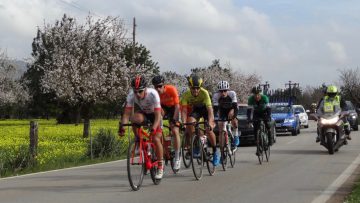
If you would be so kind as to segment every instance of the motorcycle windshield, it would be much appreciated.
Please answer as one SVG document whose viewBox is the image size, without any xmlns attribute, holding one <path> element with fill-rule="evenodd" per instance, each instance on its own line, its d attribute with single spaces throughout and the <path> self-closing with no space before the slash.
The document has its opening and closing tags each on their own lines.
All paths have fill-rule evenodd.
<svg viewBox="0 0 360 203">
<path fill-rule="evenodd" d="M 330 119 L 335 117 L 339 117 L 340 113 L 341 113 L 341 109 L 336 110 L 338 111 L 327 113 L 323 113 L 318 116 L 325 119 Z"/>
</svg>

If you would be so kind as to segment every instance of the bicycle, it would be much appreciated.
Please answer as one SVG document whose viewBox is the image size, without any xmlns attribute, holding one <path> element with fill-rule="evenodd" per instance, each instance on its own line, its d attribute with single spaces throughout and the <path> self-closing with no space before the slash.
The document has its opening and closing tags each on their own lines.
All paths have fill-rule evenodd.
<svg viewBox="0 0 360 203">
<path fill-rule="evenodd" d="M 143 181 L 144 175 L 146 175 L 146 171 L 149 170 L 152 181 L 156 185 L 160 184 L 161 179 L 156 179 L 155 177 L 158 166 L 159 161 L 157 159 L 155 152 L 155 146 L 152 141 L 152 137 L 148 131 L 152 125 L 148 124 L 125 124 L 122 126 L 130 126 L 137 127 L 137 134 L 138 136 L 133 139 L 129 144 L 127 155 L 127 170 L 128 178 L 131 188 L 135 191 L 139 190 L 141 186 Z M 143 127 L 148 128 L 145 131 Z"/>
<path fill-rule="evenodd" d="M 173 142 L 174 137 L 171 132 L 171 129 L 169 125 L 163 125 L 163 127 L 168 129 L 169 134 L 166 136 L 163 130 L 163 133 L 162 140 L 164 151 L 164 158 L 165 164 L 167 167 L 169 160 L 172 171 L 174 172 L 175 175 L 179 170 L 180 169 L 174 169 L 175 161 L 175 151 L 173 147 Z M 181 151 L 180 153 L 182 153 Z"/>
<path fill-rule="evenodd" d="M 237 146 L 232 147 L 234 140 L 235 139 L 231 129 L 231 120 L 229 119 L 225 119 L 227 120 L 214 120 L 217 122 L 222 121 L 220 122 L 225 122 L 226 131 L 222 131 L 222 135 L 219 134 L 219 136 L 222 136 L 223 136 L 222 140 L 224 140 L 224 144 L 226 145 L 221 145 L 220 141 L 220 137 L 219 138 L 219 143 L 221 154 L 221 161 L 223 170 L 226 171 L 227 169 L 227 158 L 229 158 L 231 167 L 234 167 L 235 163 L 235 157 L 236 151 L 234 150 L 236 147 Z M 219 127 L 219 131 L 220 133 L 220 129 Z"/>
<path fill-rule="evenodd" d="M 260 165 L 264 160 L 264 155 L 265 153 L 266 161 L 269 162 L 270 154 L 270 147 L 267 132 L 267 128 L 266 130 L 265 124 L 263 119 L 257 119 L 256 122 L 259 122 L 259 126 L 255 135 L 257 140 L 256 144 L 257 148 L 257 154 Z"/>
<path fill-rule="evenodd" d="M 213 153 L 210 153 L 210 150 L 208 144 L 207 137 L 204 135 L 206 130 L 205 129 L 200 127 L 201 124 L 204 124 L 207 128 L 208 126 L 208 122 L 206 121 L 204 122 L 197 122 L 183 123 L 184 126 L 189 125 L 194 125 L 195 127 L 195 133 L 192 137 L 191 142 L 191 149 L 190 147 L 191 155 L 191 163 L 193 172 L 196 179 L 196 180 L 200 180 L 202 177 L 203 167 L 205 163 L 206 163 L 208 171 L 210 176 L 214 175 L 215 171 L 215 166 L 214 166 L 212 161 L 213 157 Z"/>
</svg>

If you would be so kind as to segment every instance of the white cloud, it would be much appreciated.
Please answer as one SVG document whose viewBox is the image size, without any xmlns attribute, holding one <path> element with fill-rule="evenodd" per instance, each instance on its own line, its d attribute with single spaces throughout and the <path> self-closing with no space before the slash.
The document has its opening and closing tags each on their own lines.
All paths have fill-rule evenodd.
<svg viewBox="0 0 360 203">
<path fill-rule="evenodd" d="M 338 42 L 335 42 L 331 41 L 326 44 L 329 46 L 330 50 L 331 51 L 333 55 L 334 61 L 340 64 L 344 64 L 347 60 L 347 55 L 344 47 L 342 43 Z"/>
<path fill-rule="evenodd" d="M 222 63 L 230 63 L 232 67 L 248 73 L 256 72 L 275 86 L 283 86 L 289 80 L 312 85 L 337 79 L 338 69 L 344 66 L 352 68 L 359 66 L 360 61 L 358 48 L 360 44 L 359 35 L 360 27 L 358 21 L 351 21 L 351 16 L 358 16 L 350 13 L 344 21 L 343 16 L 349 12 L 342 11 L 334 12 L 338 9 L 347 9 L 348 7 L 332 7 L 328 14 L 326 9 L 316 12 L 317 19 L 311 20 L 312 15 L 302 16 L 311 13 L 311 9 L 326 8 L 329 4 L 315 5 L 298 2 L 294 5 L 288 4 L 284 7 L 282 2 L 266 7 L 262 1 L 253 1 L 251 5 L 242 2 L 241 6 L 233 0 L 147 0 L 125 1 L 109 0 L 105 3 L 97 0 L 49 0 L 45 1 L 35 0 L 21 1 L 3 0 L 0 4 L 0 26 L 3 30 L 0 34 L 0 47 L 8 49 L 8 54 L 19 57 L 30 56 L 32 39 L 36 33 L 36 26 L 42 26 L 44 22 L 51 23 L 60 18 L 65 13 L 83 20 L 89 11 L 97 16 L 115 15 L 125 19 L 130 30 L 132 18 L 136 16 L 137 24 L 137 41 L 143 44 L 150 50 L 154 60 L 158 62 L 162 70 L 176 70 L 181 73 L 186 73 L 191 68 L 210 65 L 212 60 L 220 59 Z M 280 8 L 299 12 L 283 12 L 279 14 Z M 323 75 L 325 79 L 319 79 L 319 75 Z M 272 6 L 279 6 L 274 11 Z"/>
</svg>

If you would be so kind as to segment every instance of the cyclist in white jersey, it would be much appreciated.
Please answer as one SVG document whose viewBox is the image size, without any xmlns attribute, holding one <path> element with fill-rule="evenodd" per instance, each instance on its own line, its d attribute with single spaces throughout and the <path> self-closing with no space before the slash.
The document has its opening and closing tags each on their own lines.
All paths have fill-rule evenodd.
<svg viewBox="0 0 360 203">
<path fill-rule="evenodd" d="M 130 117 L 131 123 L 141 124 L 149 122 L 152 124 L 151 136 L 153 136 L 153 141 L 155 145 L 155 149 L 157 158 L 159 160 L 158 165 L 158 170 L 155 177 L 157 179 L 161 179 L 163 175 L 163 147 L 161 141 L 162 132 L 161 123 L 161 111 L 160 98 L 158 93 L 155 89 L 147 87 L 147 82 L 143 76 L 136 76 L 132 81 L 131 85 L 132 89 L 130 90 L 126 100 L 126 104 L 124 113 L 122 117 L 121 122 L 119 129 L 119 136 L 123 136 L 125 133 L 125 129 L 122 125 L 128 123 Z M 131 116 L 132 112 L 136 103 L 139 106 L 140 110 Z M 134 127 L 133 129 L 135 136 L 138 129 Z"/>
<path fill-rule="evenodd" d="M 218 92 L 214 93 L 212 100 L 213 100 L 214 111 L 214 115 L 218 116 L 219 120 L 231 120 L 233 134 L 234 136 L 234 142 L 232 143 L 234 150 L 238 146 L 240 142 L 239 143 L 238 124 L 237 118 L 238 108 L 237 99 L 235 91 L 229 90 L 230 87 L 228 82 L 226 81 L 220 81 L 217 86 L 218 90 Z M 219 135 L 225 130 L 226 132 L 226 122 L 219 121 Z M 222 136 L 220 136 L 220 139 L 222 139 Z M 222 140 L 218 140 L 221 142 L 222 144 Z"/>
</svg>

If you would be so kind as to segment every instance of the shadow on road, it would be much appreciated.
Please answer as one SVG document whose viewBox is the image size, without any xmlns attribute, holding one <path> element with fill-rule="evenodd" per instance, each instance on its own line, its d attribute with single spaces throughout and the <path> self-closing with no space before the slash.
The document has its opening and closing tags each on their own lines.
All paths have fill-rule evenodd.
<svg viewBox="0 0 360 203">
<path fill-rule="evenodd" d="M 303 149 L 305 150 L 295 149 L 271 149 L 271 153 L 274 154 L 284 154 L 297 155 L 301 154 L 302 155 L 329 155 L 328 152 L 329 151 L 323 150 L 321 148 L 318 150 L 309 150 Z"/>
</svg>

